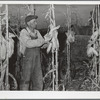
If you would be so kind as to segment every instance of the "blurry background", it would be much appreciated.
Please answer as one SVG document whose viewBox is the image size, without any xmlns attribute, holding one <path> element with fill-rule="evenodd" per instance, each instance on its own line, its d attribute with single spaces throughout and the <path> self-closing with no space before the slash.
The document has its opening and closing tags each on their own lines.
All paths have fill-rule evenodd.
<svg viewBox="0 0 100 100">
<path fill-rule="evenodd" d="M 71 5 L 71 9 L 72 15 L 71 17 L 73 25 L 74 24 L 80 25 L 82 26 L 86 26 L 88 24 L 88 20 L 90 16 L 90 12 L 92 11 L 95 6 L 96 5 Z M 29 13 L 27 6 L 23 4 L 17 5 L 12 4 L 10 5 L 9 6 L 9 17 L 11 21 L 11 24 L 16 24 L 16 21 L 18 21 L 22 24 L 24 24 L 24 20 L 25 16 Z M 35 4 L 34 6 L 36 15 L 38 15 L 38 29 L 40 29 L 47 28 L 49 24 L 49 23 L 45 18 L 46 13 L 49 7 L 49 5 L 45 4 Z M 64 27 L 66 22 L 66 18 L 65 14 L 67 13 L 67 5 L 57 5 L 59 4 L 55 5 L 55 11 L 56 21 L 57 25 L 62 25 L 60 26 Z M 17 19 L 19 20 L 16 20 Z"/>
</svg>

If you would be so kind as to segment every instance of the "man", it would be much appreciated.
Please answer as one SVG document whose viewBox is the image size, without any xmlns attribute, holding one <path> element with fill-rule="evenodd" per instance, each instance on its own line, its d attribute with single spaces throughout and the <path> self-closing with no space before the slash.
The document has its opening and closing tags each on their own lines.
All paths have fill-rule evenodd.
<svg viewBox="0 0 100 100">
<path fill-rule="evenodd" d="M 30 82 L 32 83 L 32 87 L 31 85 L 32 90 L 39 90 L 41 91 L 43 87 L 42 71 L 41 67 L 40 56 L 40 47 L 41 47 L 51 39 L 49 36 L 48 40 L 47 38 L 45 42 L 44 38 L 41 35 L 37 29 L 36 31 L 36 26 L 37 24 L 36 19 L 39 18 L 35 15 L 29 15 L 25 18 L 26 28 L 27 29 L 23 29 L 20 34 L 20 51 L 23 55 L 23 59 L 22 72 L 22 76 L 20 86 L 20 90 L 29 90 Z"/>
</svg>

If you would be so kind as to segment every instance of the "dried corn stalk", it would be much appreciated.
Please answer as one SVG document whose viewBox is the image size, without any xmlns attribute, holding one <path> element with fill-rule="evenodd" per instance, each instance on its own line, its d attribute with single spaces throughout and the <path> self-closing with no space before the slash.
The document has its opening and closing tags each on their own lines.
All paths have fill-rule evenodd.
<svg viewBox="0 0 100 100">
<path fill-rule="evenodd" d="M 2 41 L 2 37 L 1 26 L 1 15 L 0 18 L 0 68 L 2 71 L 2 59 L 1 61 L 2 57 L 1 48 Z M 2 80 L 0 80 L 0 89 L 2 86 Z M 1 10 L 2 4 L 0 4 L 0 12 L 1 14 Z M 1 74 L 1 70 L 0 73 Z M 3 56 L 3 58 L 4 58 L 4 57 Z M 1 76 L 0 77 L 1 79 Z"/>
<path fill-rule="evenodd" d="M 100 59 L 100 56 L 99 58 L 100 54 L 100 43 L 99 45 L 100 39 L 100 27 L 98 27 L 98 23 L 99 13 L 99 7 L 97 6 L 96 5 L 94 10 L 93 8 L 92 19 L 91 17 L 93 26 L 92 31 L 92 35 L 89 41 L 89 43 L 87 47 L 87 53 L 88 57 L 91 57 L 92 59 L 92 68 L 91 75 L 89 75 L 93 78 L 92 79 L 95 83 L 96 84 L 99 86 L 100 84 L 100 61 L 99 63 Z M 94 19 L 94 13 L 96 17 Z M 91 87 L 94 89 L 94 86 Z M 98 90 L 98 88 L 95 89 Z"/>
<path fill-rule="evenodd" d="M 99 72 L 98 81 L 100 85 L 100 32 L 98 32 L 99 34 L 98 33 L 99 37 L 98 36 L 99 40 L 98 38 L 99 42 L 98 45 L 99 43 L 99 59 L 98 57 L 99 61 L 98 59 L 99 65 Z M 100 11 L 99 8 L 100 10 L 99 6 L 98 4 L 98 25 L 100 29 Z"/>
<path fill-rule="evenodd" d="M 47 49 L 47 53 L 50 53 L 48 52 L 52 51 L 52 69 L 56 69 L 55 72 L 53 70 L 53 76 L 52 74 L 53 78 L 53 86 L 52 84 L 53 88 L 53 92 L 54 90 L 58 90 L 58 52 L 59 46 L 58 37 L 57 39 L 58 34 L 57 29 L 61 26 L 56 27 L 55 18 L 54 7 L 53 3 L 52 5 L 50 5 L 49 9 L 45 17 L 45 18 L 50 20 L 50 24 L 49 29 L 50 27 L 50 32 L 48 33 L 52 38 Z"/>
<path fill-rule="evenodd" d="M 68 84 L 70 84 L 71 79 L 70 74 L 70 43 L 74 42 L 75 40 L 75 35 L 74 37 L 75 33 L 71 30 L 71 8 L 68 4 L 67 6 L 67 10 L 66 19 L 67 20 L 66 27 L 68 28 L 68 32 L 65 33 L 67 37 L 66 41 L 67 47 L 66 51 L 67 55 L 66 54 L 67 58 L 67 62 L 66 66 L 67 64 L 66 68 L 67 66 L 67 71 L 65 77 L 65 86 L 66 84 L 66 80 L 68 80 Z"/>
<path fill-rule="evenodd" d="M 7 41 L 7 58 L 6 56 L 7 62 L 6 75 L 6 81 L 5 79 L 6 84 L 6 88 L 4 89 L 8 90 L 9 88 L 9 80 L 8 82 L 9 78 L 8 80 L 9 67 L 9 54 L 8 56 L 9 50 L 9 43 Z M 8 5 L 6 3 L 5 7 L 6 7 L 5 11 L 6 21 L 6 40 L 10 39 L 9 38 L 8 29 Z"/>
<path fill-rule="evenodd" d="M 9 75 L 9 57 L 11 57 L 14 51 L 14 40 L 12 38 L 16 36 L 11 33 L 8 33 L 8 5 L 3 5 L 0 7 L 4 6 L 5 7 L 5 11 L 4 9 L 3 13 L 0 13 L 0 61 L 1 61 L 0 68 L 0 76 L 1 74 L 0 79 L 0 89 L 4 90 L 8 90 L 9 88 L 9 80 L 8 82 L 9 78 L 8 79 Z M 5 37 L 3 37 L 1 29 L 2 24 L 6 26 L 6 32 L 4 33 L 5 35 Z M 1 18 L 2 15 L 4 17 Z M 15 80 L 13 77 L 14 81 L 15 81 Z"/>
</svg>

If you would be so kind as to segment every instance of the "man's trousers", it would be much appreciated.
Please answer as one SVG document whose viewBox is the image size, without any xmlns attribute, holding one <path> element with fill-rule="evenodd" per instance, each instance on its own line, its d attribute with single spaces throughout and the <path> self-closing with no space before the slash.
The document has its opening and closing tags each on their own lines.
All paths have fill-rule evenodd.
<svg viewBox="0 0 100 100">
<path fill-rule="evenodd" d="M 42 71 L 41 67 L 40 54 L 40 49 L 38 48 L 26 48 L 24 55 L 26 57 L 23 57 L 22 73 L 22 75 L 20 83 L 20 90 L 29 90 L 30 84 L 31 83 L 32 83 L 31 86 L 31 90 L 32 90 L 36 91 L 34 90 L 41 91 L 42 91 L 43 85 Z"/>
</svg>

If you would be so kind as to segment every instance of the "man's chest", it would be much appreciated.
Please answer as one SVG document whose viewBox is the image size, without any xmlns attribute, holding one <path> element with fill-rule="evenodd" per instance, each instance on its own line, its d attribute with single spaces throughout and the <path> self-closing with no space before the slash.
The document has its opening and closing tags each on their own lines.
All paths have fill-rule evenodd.
<svg viewBox="0 0 100 100">
<path fill-rule="evenodd" d="M 35 39 L 39 38 L 38 37 L 36 33 L 35 34 L 31 34 L 29 35 L 32 40 Z"/>
<path fill-rule="evenodd" d="M 33 40 L 33 39 L 37 39 L 38 37 L 38 35 L 36 31 L 34 32 L 28 32 L 28 34 L 29 38 Z"/>
</svg>

